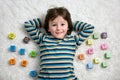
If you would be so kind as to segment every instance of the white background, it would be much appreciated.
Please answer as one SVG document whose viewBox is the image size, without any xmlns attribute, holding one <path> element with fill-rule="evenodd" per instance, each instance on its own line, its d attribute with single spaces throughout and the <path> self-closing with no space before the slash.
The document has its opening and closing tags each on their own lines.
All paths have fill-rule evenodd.
<svg viewBox="0 0 120 80">
<path fill-rule="evenodd" d="M 120 0 L 0 0 L 0 80 L 35 80 L 35 78 L 31 78 L 28 73 L 32 70 L 39 70 L 39 54 L 37 58 L 30 58 L 29 54 L 31 50 L 35 50 L 39 52 L 38 46 L 31 40 L 28 44 L 24 44 L 22 41 L 25 36 L 28 36 L 23 27 L 23 25 L 24 21 L 35 18 L 40 17 L 44 23 L 44 18 L 46 14 L 46 12 L 49 8 L 63 6 L 67 8 L 70 11 L 72 18 L 73 23 L 78 20 L 92 24 L 95 26 L 95 32 L 102 33 L 102 32 L 106 32 L 108 33 L 108 37 L 107 39 L 103 39 L 99 38 L 98 40 L 94 40 L 94 44 L 91 46 L 87 46 L 84 41 L 84 43 L 80 46 L 76 52 L 76 56 L 74 61 L 75 69 L 76 76 L 82 80 L 120 80 L 120 75 L 119 77 L 120 71 L 120 58 L 119 60 L 120 54 L 120 5 Z M 99 57 L 101 62 L 105 61 L 108 62 L 108 67 L 104 69 L 105 68 L 101 68 L 100 64 L 98 64 L 94 65 L 94 68 L 90 70 L 86 69 L 86 64 L 92 61 L 95 57 Z M 111 52 L 112 56 L 112 58 L 108 60 L 104 59 L 103 55 L 104 55 L 105 51 L 102 51 L 99 46 L 103 43 L 107 43 L 109 47 L 107 51 Z M 13 53 L 9 51 L 9 46 L 13 44 L 17 46 L 17 51 Z M 9 59 L 14 57 L 17 61 L 16 65 L 12 66 L 8 63 Z M 21 67 L 20 62 L 24 59 L 28 60 L 29 63 L 27 67 Z M 88 48 L 93 47 L 95 51 L 94 55 L 88 55 L 86 52 Z M 84 61 L 80 61 L 77 57 L 79 53 L 84 53 L 86 57 Z M 10 40 L 7 35 L 11 32 L 13 32 L 16 34 L 16 38 L 14 40 Z M 20 48 L 24 48 L 27 50 L 26 55 L 21 56 L 20 54 L 19 56 L 19 50 Z"/>
</svg>

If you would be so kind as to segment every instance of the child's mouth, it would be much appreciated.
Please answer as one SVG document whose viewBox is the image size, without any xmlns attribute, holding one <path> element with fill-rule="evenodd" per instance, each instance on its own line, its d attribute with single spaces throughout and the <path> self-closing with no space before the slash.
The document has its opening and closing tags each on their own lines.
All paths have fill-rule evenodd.
<svg viewBox="0 0 120 80">
<path fill-rule="evenodd" d="M 64 32 L 56 32 L 56 34 L 60 34 Z"/>
</svg>

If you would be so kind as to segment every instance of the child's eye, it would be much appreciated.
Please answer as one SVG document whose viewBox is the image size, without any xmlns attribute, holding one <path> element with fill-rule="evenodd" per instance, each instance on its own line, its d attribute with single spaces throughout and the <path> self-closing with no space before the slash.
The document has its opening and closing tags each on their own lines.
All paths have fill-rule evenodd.
<svg viewBox="0 0 120 80">
<path fill-rule="evenodd" d="M 61 24 L 63 26 L 66 24 Z"/>
<path fill-rule="evenodd" d="M 56 24 L 51 25 L 54 26 L 56 26 Z"/>
</svg>

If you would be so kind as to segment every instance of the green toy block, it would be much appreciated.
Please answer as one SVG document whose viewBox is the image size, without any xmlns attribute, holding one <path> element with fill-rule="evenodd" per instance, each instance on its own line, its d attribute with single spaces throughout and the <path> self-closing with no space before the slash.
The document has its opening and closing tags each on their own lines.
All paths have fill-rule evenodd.
<svg viewBox="0 0 120 80">
<path fill-rule="evenodd" d="M 36 57 L 37 56 L 37 52 L 33 50 L 33 51 L 30 52 L 30 56 L 32 57 Z"/>
<path fill-rule="evenodd" d="M 98 33 L 94 33 L 93 35 L 93 39 L 98 39 L 99 38 L 99 34 Z"/>
<path fill-rule="evenodd" d="M 103 62 L 102 61 L 101 66 L 104 68 L 108 67 L 108 63 L 107 62 Z"/>
<path fill-rule="evenodd" d="M 106 52 L 104 55 L 104 56 L 106 59 L 110 59 L 111 57 L 111 53 L 110 52 Z"/>
</svg>

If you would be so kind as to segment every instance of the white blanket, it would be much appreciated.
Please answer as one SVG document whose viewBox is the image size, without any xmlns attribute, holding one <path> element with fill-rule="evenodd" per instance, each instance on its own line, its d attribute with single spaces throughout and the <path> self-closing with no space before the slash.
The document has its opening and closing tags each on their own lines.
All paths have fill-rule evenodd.
<svg viewBox="0 0 120 80">
<path fill-rule="evenodd" d="M 92 46 L 87 46 L 85 42 L 80 46 L 76 52 L 76 56 L 74 62 L 75 68 L 75 72 L 78 77 L 81 80 L 120 80 L 120 51 L 120 4 L 120 0 L 0 0 L 0 80 L 34 80 L 36 79 L 29 76 L 29 72 L 32 70 L 39 70 L 39 55 L 35 58 L 30 58 L 29 53 L 33 50 L 37 50 L 35 51 L 39 52 L 38 47 L 32 40 L 27 44 L 23 43 L 23 38 L 28 35 L 25 31 L 23 27 L 23 25 L 24 21 L 35 18 L 40 17 L 44 23 L 44 18 L 47 10 L 50 8 L 58 6 L 63 6 L 67 8 L 70 11 L 73 23 L 78 20 L 81 21 L 89 23 L 95 26 L 95 32 L 99 33 L 106 32 L 108 33 L 108 37 L 107 39 L 103 39 L 99 38 L 98 40 L 94 40 L 94 42 Z M 97 57 L 100 59 L 100 64 L 95 64 L 93 69 L 87 69 L 86 66 L 87 63 L 92 62 L 95 57 Z M 88 55 L 86 51 L 89 47 L 94 47 L 95 53 L 92 55 Z M 112 56 L 110 60 L 109 58 L 108 60 L 104 58 L 104 53 L 107 51 L 111 52 Z M 108 48 L 106 51 L 102 51 L 99 46 L 103 43 L 104 43 L 108 44 Z M 16 38 L 12 40 L 8 39 L 8 35 L 10 32 L 14 32 L 16 34 Z M 17 49 L 16 52 L 10 52 L 9 49 L 10 45 L 14 45 L 12 44 L 16 45 Z M 28 64 L 27 67 L 22 67 L 20 62 L 24 59 L 28 60 Z M 80 53 L 84 53 L 85 55 L 85 60 L 81 61 L 77 58 Z M 16 58 L 16 65 L 10 65 L 9 63 L 9 59 L 11 58 Z M 26 50 L 26 54 L 24 55 L 20 55 L 19 52 L 20 48 L 25 48 Z M 101 66 L 101 62 L 105 62 L 104 61 L 108 62 L 108 67 L 106 68 L 102 68 Z"/>
</svg>

